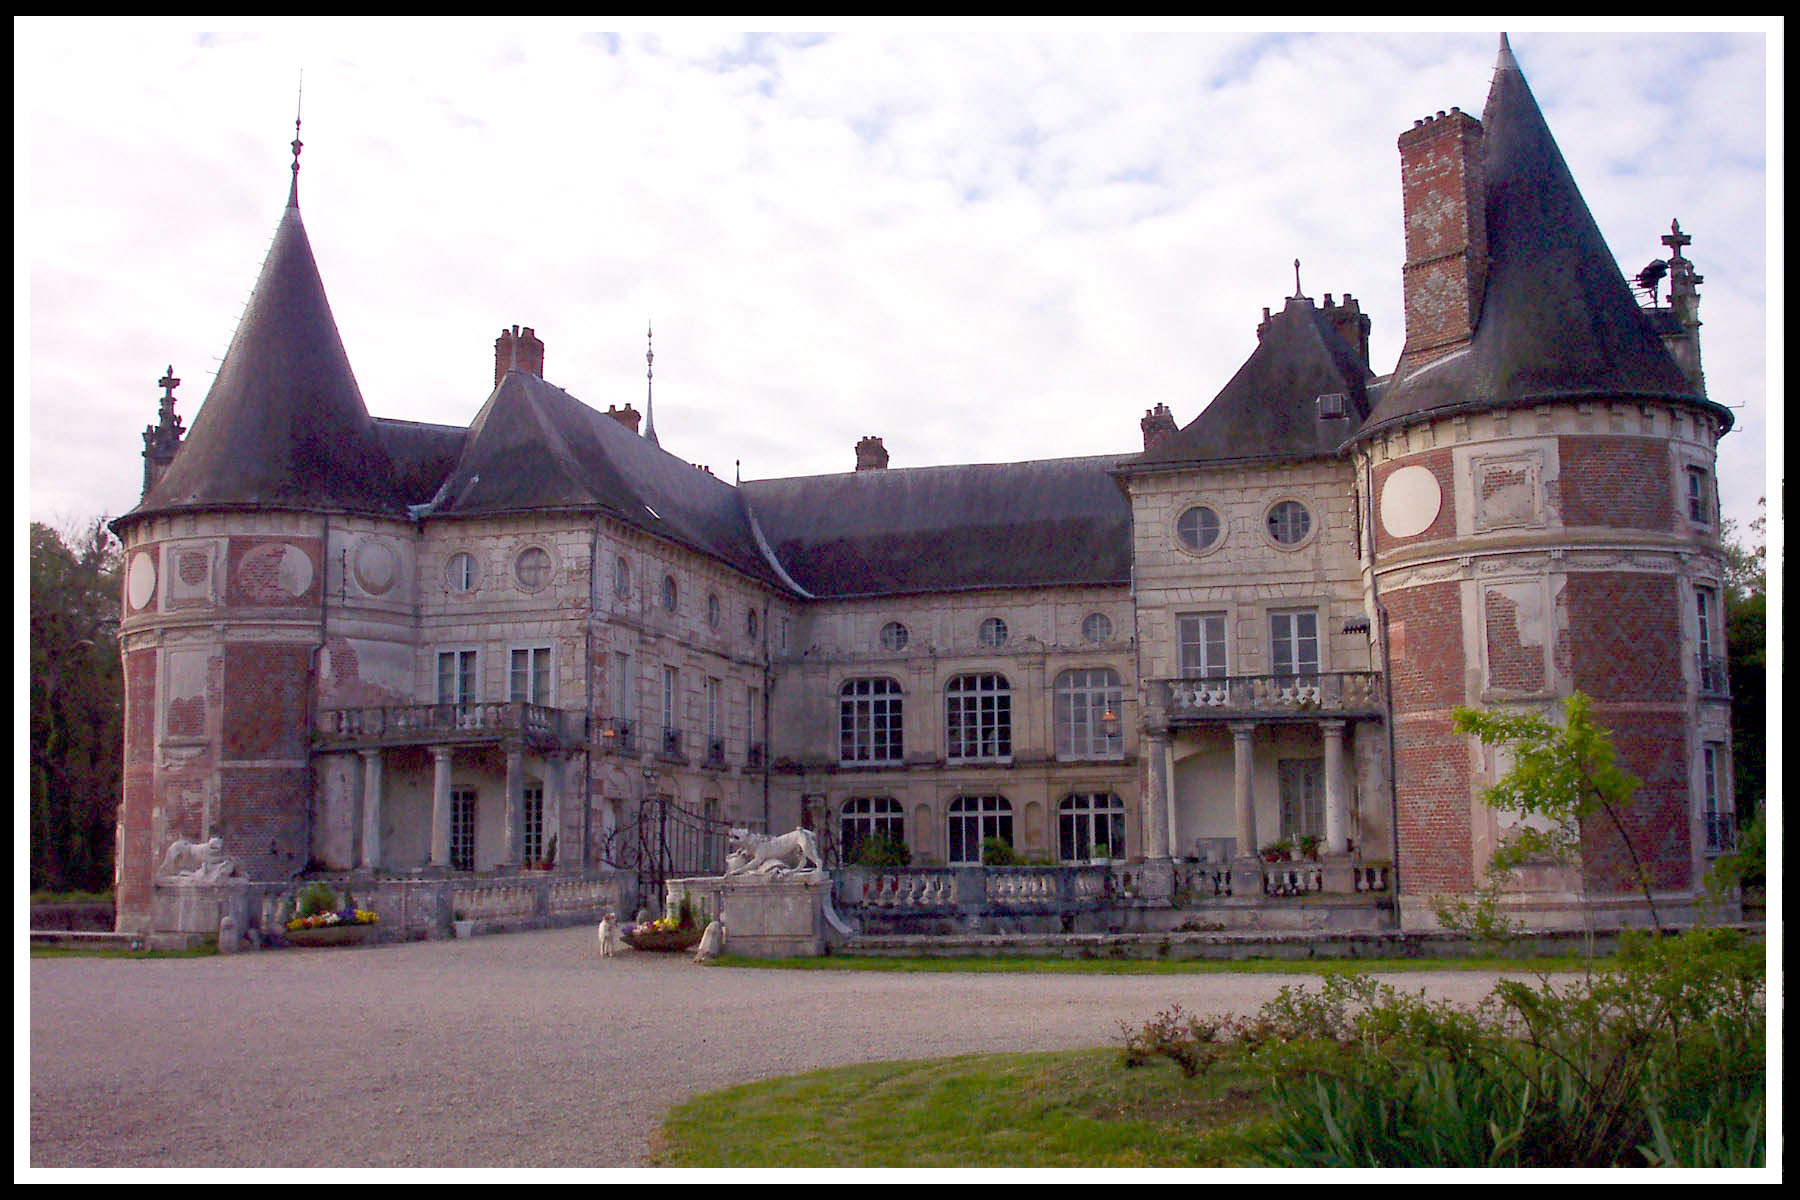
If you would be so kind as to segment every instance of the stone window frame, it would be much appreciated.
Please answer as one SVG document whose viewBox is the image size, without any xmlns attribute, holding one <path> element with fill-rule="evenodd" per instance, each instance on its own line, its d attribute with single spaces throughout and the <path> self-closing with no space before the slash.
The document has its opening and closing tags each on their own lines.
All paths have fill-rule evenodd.
<svg viewBox="0 0 1800 1200">
<path fill-rule="evenodd" d="M 996 650 L 1003 648 L 1007 643 L 1010 634 L 1005 620 L 998 616 L 989 616 L 980 622 L 977 632 L 977 643 L 985 649 Z"/>
<path fill-rule="evenodd" d="M 1715 532 L 1721 527 L 1717 471 L 1697 457 L 1684 455 L 1679 464 L 1678 501 L 1684 520 L 1690 528 Z M 1696 502 L 1701 507 L 1700 515 L 1694 515 Z"/>
<path fill-rule="evenodd" d="M 1231 613 L 1223 608 L 1176 613 L 1176 673 L 1181 678 L 1225 679 L 1229 677 L 1232 658 Z M 1187 653 L 1188 646 L 1198 647 L 1202 661 L 1190 671 Z M 1206 648 L 1216 641 L 1220 649 L 1221 661 L 1215 664 L 1210 661 Z M 1220 636 L 1216 639 L 1207 636 L 1205 623 L 1216 619 L 1219 624 Z M 1189 621 L 1198 623 L 1195 631 L 1201 636 L 1190 640 L 1187 635 Z"/>
<path fill-rule="evenodd" d="M 1317 539 L 1322 523 L 1307 499 L 1297 494 L 1282 494 L 1271 499 L 1263 508 L 1258 527 L 1263 540 L 1268 546 L 1285 553 L 1303 550 L 1309 546 Z M 1271 524 L 1277 509 L 1285 505 L 1295 505 L 1305 517 L 1306 527 L 1301 536 L 1290 542 L 1281 541 L 1272 533 Z"/>
<path fill-rule="evenodd" d="M 553 707 L 556 688 L 555 659 L 552 644 L 545 642 L 521 642 L 508 645 L 507 651 L 507 697 L 510 704 L 520 702 L 545 707 Z M 518 686 L 520 677 L 518 658 L 520 654 L 528 655 L 526 672 L 527 694 L 521 697 Z M 540 676 L 539 659 L 542 655 L 541 680 L 543 685 L 541 693 L 539 688 Z"/>
<path fill-rule="evenodd" d="M 479 557 L 473 551 L 466 549 L 457 549 L 448 554 L 444 561 L 443 581 L 447 594 L 453 596 L 471 596 L 481 588 L 481 574 Z M 456 564 L 465 559 L 468 567 L 466 584 L 461 587 L 456 586 Z"/>
<path fill-rule="evenodd" d="M 1268 635 L 1268 675 L 1286 678 L 1309 678 L 1322 674 L 1327 660 L 1325 626 L 1321 605 L 1301 605 L 1270 607 L 1265 613 L 1265 622 Z M 1311 670 L 1304 669 L 1307 661 L 1299 656 L 1305 638 L 1295 627 L 1286 640 L 1293 655 L 1292 670 L 1284 673 L 1277 669 L 1277 656 L 1276 617 L 1310 617 L 1312 622 L 1313 657 Z"/>
<path fill-rule="evenodd" d="M 890 620 L 880 628 L 878 639 L 883 649 L 896 654 L 905 649 L 910 640 L 910 631 L 902 621 Z"/>
<path fill-rule="evenodd" d="M 438 646 L 434 651 L 433 696 L 435 704 L 464 707 L 482 702 L 482 650 L 480 646 L 463 644 Z M 450 678 L 459 686 L 457 692 L 449 697 L 445 693 L 445 659 L 453 656 L 454 662 Z M 461 685 L 466 682 L 470 685 L 465 693 L 461 689 Z M 466 660 L 471 665 L 465 670 L 462 665 Z"/>
<path fill-rule="evenodd" d="M 535 595 L 548 589 L 554 581 L 556 569 L 554 557 L 547 548 L 534 542 L 522 548 L 514 555 L 511 574 L 514 582 L 521 591 Z M 542 556 L 544 561 L 541 581 L 534 586 L 525 578 L 526 559 L 535 553 Z"/>
<path fill-rule="evenodd" d="M 673 573 L 665 573 L 661 587 L 660 606 L 664 612 L 673 615 L 679 611 L 680 587 Z"/>
<path fill-rule="evenodd" d="M 1058 859 L 1067 863 L 1087 862 L 1094 857 L 1093 848 L 1103 842 L 1096 835 L 1104 824 L 1109 861 L 1125 858 L 1125 803 L 1116 793 L 1108 791 L 1067 794 L 1058 803 Z"/>
<path fill-rule="evenodd" d="M 616 556 L 614 563 L 613 582 L 615 596 L 622 598 L 629 598 L 632 587 L 632 570 L 630 560 L 627 555 L 621 553 Z"/>
<path fill-rule="evenodd" d="M 844 766 L 876 766 L 901 764 L 904 760 L 904 689 L 898 680 L 884 676 L 846 678 L 838 689 L 838 762 Z"/>
<path fill-rule="evenodd" d="M 838 813 L 840 859 L 846 866 L 853 862 L 862 842 L 873 836 L 884 835 L 905 846 L 905 807 L 891 796 L 853 796 L 846 799 Z"/>
<path fill-rule="evenodd" d="M 946 862 L 951 865 L 979 865 L 981 861 L 981 847 L 987 837 L 1001 837 L 1016 849 L 1018 844 L 1014 834 L 1014 814 L 1011 802 L 1002 794 L 959 794 L 950 801 L 946 811 Z"/>
<path fill-rule="evenodd" d="M 1168 529 L 1169 541 L 1181 553 L 1194 558 L 1207 558 L 1219 552 L 1230 540 L 1229 508 L 1221 499 L 1209 494 L 1187 496 L 1174 508 Z M 1201 509 L 1212 512 L 1219 522 L 1219 532 L 1211 542 L 1204 546 L 1190 545 L 1184 538 L 1181 531 L 1182 520 L 1190 513 Z"/>
<path fill-rule="evenodd" d="M 1102 761 L 1123 757 L 1124 735 L 1123 707 L 1124 691 L 1122 678 L 1115 669 L 1105 666 L 1069 668 L 1057 674 L 1052 684 L 1053 741 L 1054 756 L 1059 761 Z M 1120 725 L 1118 733 L 1106 734 L 1102 724 L 1102 714 L 1112 710 Z"/>
</svg>

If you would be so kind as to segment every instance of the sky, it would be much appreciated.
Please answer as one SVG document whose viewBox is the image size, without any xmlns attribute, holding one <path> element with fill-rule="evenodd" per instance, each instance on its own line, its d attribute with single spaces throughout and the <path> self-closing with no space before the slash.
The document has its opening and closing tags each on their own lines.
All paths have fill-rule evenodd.
<svg viewBox="0 0 1800 1200">
<path fill-rule="evenodd" d="M 894 467 L 1137 452 L 1143 412 L 1160 401 L 1185 426 L 1250 355 L 1260 314 L 1300 288 L 1316 299 L 1353 293 L 1372 322 L 1372 366 L 1391 372 L 1402 341 L 1398 135 L 1420 117 L 1455 106 L 1479 114 L 1497 55 L 1498 28 L 1416 32 L 974 30 L 737 34 L 706 26 L 592 35 L 569 23 L 310 20 L 211 34 L 171 20 L 40 20 L 15 22 L 15 323 L 19 510 L 65 529 L 129 510 L 140 498 L 144 426 L 155 422 L 164 369 L 174 367 L 178 413 L 191 428 L 287 202 L 296 106 L 301 115 L 300 206 L 338 327 L 371 414 L 466 426 L 492 390 L 494 340 L 506 326 L 532 326 L 546 345 L 545 377 L 593 407 L 646 403 L 646 329 L 654 325 L 654 421 L 662 447 L 729 480 L 849 471 L 859 437 L 882 436 Z M 1779 470 L 1780 306 L 1768 295 L 1766 262 L 1780 258 L 1780 25 L 1728 32 L 1510 33 L 1511 47 L 1624 273 L 1669 253 L 1658 239 L 1678 217 L 1701 275 L 1704 365 L 1711 395 L 1737 417 L 1719 452 L 1725 515 L 1747 525 Z"/>
</svg>

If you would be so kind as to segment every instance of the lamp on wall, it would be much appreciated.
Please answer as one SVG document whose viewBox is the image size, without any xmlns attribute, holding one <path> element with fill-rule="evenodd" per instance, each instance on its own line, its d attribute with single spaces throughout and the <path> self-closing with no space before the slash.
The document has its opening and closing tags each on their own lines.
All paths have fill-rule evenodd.
<svg viewBox="0 0 1800 1200">
<path fill-rule="evenodd" d="M 1109 740 L 1119 736 L 1121 728 L 1121 720 L 1110 704 L 1104 711 L 1100 719 L 1101 726 L 1104 736 Z"/>
</svg>

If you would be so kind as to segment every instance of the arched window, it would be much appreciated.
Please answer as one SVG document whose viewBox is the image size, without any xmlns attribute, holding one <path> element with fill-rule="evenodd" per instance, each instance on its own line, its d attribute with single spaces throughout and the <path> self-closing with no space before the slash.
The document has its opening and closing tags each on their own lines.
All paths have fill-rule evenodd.
<svg viewBox="0 0 1800 1200">
<path fill-rule="evenodd" d="M 1122 709 L 1123 691 L 1118 673 L 1108 668 L 1070 669 L 1058 675 L 1054 684 L 1055 754 L 1063 760 L 1119 757 L 1123 750 Z"/>
<path fill-rule="evenodd" d="M 983 840 L 995 837 L 1013 845 L 1013 817 L 1011 804 L 1002 795 L 956 796 L 948 808 L 948 861 L 952 864 L 980 864 Z"/>
<path fill-rule="evenodd" d="M 1005 676 L 995 673 L 958 675 L 946 687 L 945 718 L 948 757 L 953 760 L 1001 760 L 1011 758 L 1011 699 L 1010 686 Z"/>
<path fill-rule="evenodd" d="M 1067 795 L 1061 802 L 1059 812 L 1059 856 L 1064 861 L 1076 862 L 1098 857 L 1119 858 L 1124 856 L 1125 828 L 1124 805 L 1112 792 Z"/>
<path fill-rule="evenodd" d="M 884 677 L 847 680 L 840 689 L 840 762 L 847 764 L 899 763 L 904 757 L 903 727 L 903 698 L 900 684 Z"/>
<path fill-rule="evenodd" d="M 847 864 L 855 862 L 863 842 L 870 837 L 879 835 L 900 844 L 905 845 L 904 816 L 903 809 L 899 802 L 889 797 L 853 797 L 844 803 L 840 820 L 840 843 L 843 862 Z"/>
</svg>

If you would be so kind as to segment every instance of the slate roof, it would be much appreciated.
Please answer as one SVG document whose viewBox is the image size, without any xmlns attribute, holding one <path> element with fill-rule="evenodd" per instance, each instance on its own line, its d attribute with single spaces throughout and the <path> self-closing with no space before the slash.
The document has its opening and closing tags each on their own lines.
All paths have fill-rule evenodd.
<svg viewBox="0 0 1800 1200">
<path fill-rule="evenodd" d="M 1176 433 L 1121 467 L 1126 472 L 1270 459 L 1294 460 L 1334 456 L 1347 434 L 1368 417 L 1374 376 L 1357 351 L 1341 338 L 1308 297 L 1293 297 L 1270 319 L 1250 357 L 1198 417 Z M 1321 417 L 1318 397 L 1331 394 L 1345 396 L 1346 417 Z"/>
<path fill-rule="evenodd" d="M 296 195 L 292 192 L 242 319 L 190 431 L 162 478 L 127 517 L 183 508 L 252 506 L 404 515 L 405 507 L 392 463 L 367 412 L 336 327 L 301 218 Z"/>
<path fill-rule="evenodd" d="M 1636 303 L 1585 202 L 1504 39 L 1483 116 L 1482 148 L 1489 264 L 1478 324 L 1469 347 L 1397 374 L 1357 437 L 1365 438 L 1397 424 L 1467 408 L 1524 405 L 1563 398 L 1608 397 L 1688 401 L 1707 409 L 1730 426 L 1730 411 L 1697 397 Z"/>
<path fill-rule="evenodd" d="M 837 598 L 1056 585 L 1121 585 L 1130 580 L 1131 516 L 1129 505 L 1109 474 L 1121 456 L 1100 456 L 1016 463 L 873 470 L 834 475 L 745 482 L 740 487 L 770 547 L 788 575 L 813 597 Z"/>
<path fill-rule="evenodd" d="M 527 371 L 507 371 L 469 428 L 459 457 L 423 515 L 446 517 L 563 510 L 600 511 L 628 525 L 711 556 L 769 585 L 786 586 L 762 551 L 737 489 L 668 453 L 613 419 Z"/>
</svg>

